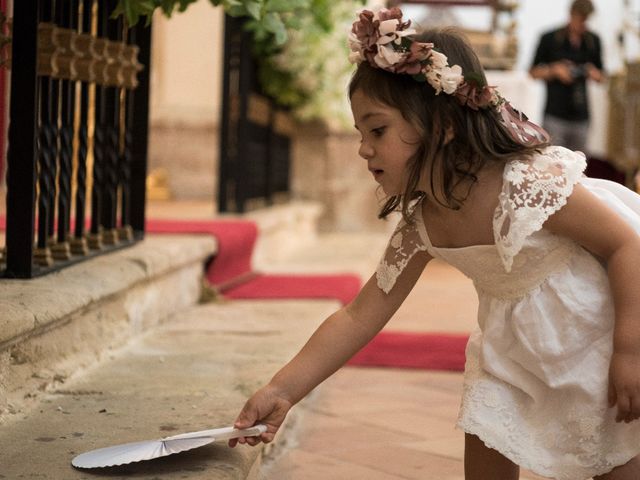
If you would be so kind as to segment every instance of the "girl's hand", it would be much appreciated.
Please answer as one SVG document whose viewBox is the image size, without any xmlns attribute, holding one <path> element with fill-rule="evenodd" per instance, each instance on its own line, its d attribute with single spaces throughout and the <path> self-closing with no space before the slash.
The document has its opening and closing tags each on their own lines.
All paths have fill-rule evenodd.
<svg viewBox="0 0 640 480">
<path fill-rule="evenodd" d="M 610 407 L 617 407 L 616 421 L 628 423 L 639 418 L 640 418 L 640 352 L 618 352 L 614 351 L 610 364 L 608 398 Z"/>
<path fill-rule="evenodd" d="M 262 442 L 267 443 L 271 442 L 293 404 L 277 389 L 269 384 L 259 390 L 248 400 L 234 423 L 234 427 L 239 429 L 248 428 L 257 423 L 265 424 L 267 427 L 267 431 L 258 437 L 242 437 L 229 440 L 229 446 L 233 448 L 239 443 L 254 446 Z"/>
</svg>

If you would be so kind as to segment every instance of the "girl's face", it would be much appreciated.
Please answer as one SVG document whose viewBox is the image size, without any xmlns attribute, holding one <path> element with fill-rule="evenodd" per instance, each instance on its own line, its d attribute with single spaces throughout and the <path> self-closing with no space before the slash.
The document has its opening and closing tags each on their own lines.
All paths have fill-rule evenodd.
<svg viewBox="0 0 640 480">
<path fill-rule="evenodd" d="M 403 194 L 406 185 L 407 165 L 409 159 L 416 152 L 420 139 L 419 133 L 414 126 L 403 118 L 399 110 L 373 100 L 365 95 L 359 88 L 352 94 L 351 105 L 355 123 L 355 128 L 361 133 L 361 142 L 358 154 L 367 161 L 368 169 L 388 196 Z"/>
</svg>

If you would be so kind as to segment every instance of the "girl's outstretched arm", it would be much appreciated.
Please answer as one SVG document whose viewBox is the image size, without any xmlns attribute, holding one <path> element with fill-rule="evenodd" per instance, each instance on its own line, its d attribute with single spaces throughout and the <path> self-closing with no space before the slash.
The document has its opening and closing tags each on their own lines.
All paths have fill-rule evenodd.
<svg viewBox="0 0 640 480">
<path fill-rule="evenodd" d="M 253 437 L 230 440 L 229 445 L 233 447 L 239 442 L 255 445 L 261 441 L 267 443 L 272 440 L 290 408 L 343 365 L 381 330 L 402 303 L 415 284 L 424 268 L 432 258 L 427 252 L 417 252 L 398 278 L 394 288 L 386 295 L 377 285 L 376 275 L 372 276 L 359 293 L 356 299 L 327 318 L 314 333 L 297 355 L 277 373 L 268 384 L 256 392 L 246 403 L 235 423 L 235 428 L 244 428 L 259 423 L 267 424 L 268 430 L 259 438 Z"/>
<path fill-rule="evenodd" d="M 617 422 L 628 422 L 640 418 L 640 296 L 637 291 L 640 281 L 640 237 L 633 228 L 583 186 L 577 183 L 566 205 L 548 219 L 544 227 L 560 235 L 569 236 L 595 255 L 606 261 L 615 312 L 614 344 L 609 375 L 609 386 L 608 399 L 611 407 L 617 406 Z"/>
</svg>

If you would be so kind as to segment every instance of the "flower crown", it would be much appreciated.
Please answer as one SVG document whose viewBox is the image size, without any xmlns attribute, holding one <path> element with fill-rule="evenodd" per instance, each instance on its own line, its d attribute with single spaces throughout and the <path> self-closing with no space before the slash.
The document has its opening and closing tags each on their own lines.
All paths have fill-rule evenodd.
<svg viewBox="0 0 640 480">
<path fill-rule="evenodd" d="M 422 43 L 409 38 L 417 33 L 415 29 L 410 28 L 411 20 L 403 22 L 401 8 L 395 7 L 390 9 L 383 8 L 377 11 L 363 10 L 358 14 L 358 20 L 354 22 L 348 39 L 351 52 L 349 56 L 350 62 L 359 64 L 366 61 L 374 68 L 378 68 L 394 73 L 411 75 L 416 81 L 428 83 L 435 91 L 436 95 L 443 93 L 453 95 L 462 106 L 466 106 L 474 110 L 492 108 L 498 112 L 512 137 L 518 142 L 529 146 L 548 142 L 548 134 L 542 129 L 529 121 L 524 114 L 514 109 L 499 93 L 495 87 L 487 85 L 482 76 L 474 72 L 463 73 L 459 65 L 449 66 L 447 57 L 442 53 L 435 50 L 433 43 Z"/>
</svg>

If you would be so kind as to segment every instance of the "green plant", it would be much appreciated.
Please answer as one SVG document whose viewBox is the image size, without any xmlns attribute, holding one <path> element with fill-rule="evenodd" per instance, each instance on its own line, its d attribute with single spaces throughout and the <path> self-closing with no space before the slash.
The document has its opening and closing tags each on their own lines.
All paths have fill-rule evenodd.
<svg viewBox="0 0 640 480">
<path fill-rule="evenodd" d="M 277 47 L 283 45 L 287 39 L 287 27 L 296 28 L 296 18 L 319 0 L 209 0 L 212 5 L 223 7 L 226 13 L 234 17 L 248 17 L 244 27 L 252 31 L 256 42 Z M 119 0 L 113 14 L 114 18 L 123 14 L 129 25 L 136 25 L 141 17 L 145 17 L 148 24 L 156 9 L 160 9 L 168 18 L 176 11 L 183 12 L 193 3 L 198 0 Z"/>
<path fill-rule="evenodd" d="M 357 9 L 364 4 L 366 0 L 209 0 L 212 5 L 222 7 L 227 14 L 236 17 L 245 17 L 244 28 L 252 33 L 254 53 L 259 65 L 259 78 L 263 91 L 270 96 L 281 106 L 292 109 L 295 115 L 303 119 L 318 119 L 337 126 L 347 125 L 350 121 L 345 93 L 346 83 L 352 68 L 347 59 L 346 33 Z M 149 23 L 153 13 L 159 8 L 169 18 L 175 11 L 184 12 L 195 0 L 119 0 L 113 16 L 124 15 L 129 25 L 134 25 L 144 16 Z"/>
</svg>

